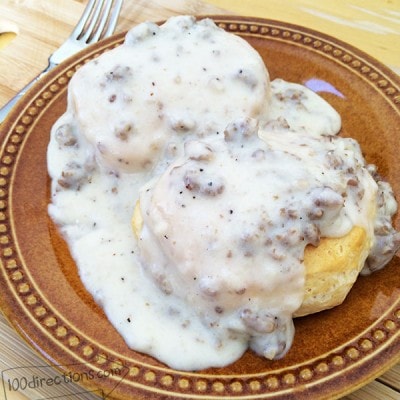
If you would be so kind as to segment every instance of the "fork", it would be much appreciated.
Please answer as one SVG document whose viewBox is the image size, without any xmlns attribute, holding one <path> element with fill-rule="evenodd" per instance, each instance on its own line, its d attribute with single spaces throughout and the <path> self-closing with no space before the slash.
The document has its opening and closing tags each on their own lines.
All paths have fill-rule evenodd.
<svg viewBox="0 0 400 400">
<path fill-rule="evenodd" d="M 90 0 L 87 5 L 80 19 L 72 32 L 65 42 L 53 53 L 50 56 L 48 60 L 48 66 L 36 77 L 22 89 L 4 106 L 0 110 L 0 124 L 2 123 L 12 108 L 18 101 L 42 76 L 66 59 L 89 45 L 97 42 L 100 40 L 110 36 L 114 32 L 120 12 L 122 6 L 123 0 Z"/>
</svg>

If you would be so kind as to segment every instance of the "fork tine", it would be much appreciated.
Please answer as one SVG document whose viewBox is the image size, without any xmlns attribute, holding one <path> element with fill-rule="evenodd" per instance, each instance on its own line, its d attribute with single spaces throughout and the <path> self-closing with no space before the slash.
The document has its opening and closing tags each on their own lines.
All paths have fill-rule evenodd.
<svg viewBox="0 0 400 400">
<path fill-rule="evenodd" d="M 80 19 L 71 34 L 70 37 L 77 39 L 82 34 L 83 30 L 84 27 L 87 22 L 89 17 L 92 12 L 96 0 L 90 0 L 87 5 Z"/>
<path fill-rule="evenodd" d="M 11 109 L 17 102 L 34 83 L 50 70 L 70 56 L 88 45 L 99 40 L 101 35 L 104 38 L 109 36 L 114 32 L 122 5 L 123 0 L 88 0 L 88 3 L 82 15 L 77 24 L 65 42 L 49 56 L 49 62 L 47 67 L 35 78 L 22 89 L 4 106 L 0 110 L 0 125 Z M 107 27 L 103 35 L 101 34 L 103 30 Z M 92 31 L 97 27 L 96 32 Z M 108 2 L 104 6 L 104 1 Z M 111 8 L 114 7 L 110 15 Z M 104 12 L 101 15 L 102 8 Z M 98 17 L 102 15 L 100 20 Z M 90 38 L 90 42 L 86 41 Z"/>
<path fill-rule="evenodd" d="M 112 7 L 113 0 L 107 0 L 106 5 L 104 6 L 102 14 L 101 19 L 98 24 L 96 30 L 92 36 L 87 42 L 87 43 L 91 43 L 96 42 L 98 41 L 103 31 L 110 13 L 111 5 Z"/>
<path fill-rule="evenodd" d="M 122 6 L 123 0 L 115 0 L 114 8 L 112 13 L 110 17 L 107 29 L 104 34 L 104 37 L 108 37 L 113 34 L 114 31 L 117 23 L 120 12 Z"/>
<path fill-rule="evenodd" d="M 86 29 L 84 35 L 78 39 L 84 41 L 85 43 L 89 43 L 88 39 L 89 39 L 92 34 L 101 13 L 104 1 L 103 0 L 99 0 L 96 5 L 93 12 L 89 25 Z"/>
</svg>

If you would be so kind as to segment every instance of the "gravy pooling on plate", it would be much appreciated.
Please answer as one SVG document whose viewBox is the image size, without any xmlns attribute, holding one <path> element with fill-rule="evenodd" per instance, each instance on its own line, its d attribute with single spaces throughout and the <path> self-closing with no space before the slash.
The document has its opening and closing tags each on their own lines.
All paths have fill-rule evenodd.
<svg viewBox="0 0 400 400">
<path fill-rule="evenodd" d="M 173 17 L 161 26 L 146 22 L 128 32 L 124 44 L 88 63 L 74 74 L 69 86 L 67 111 L 53 127 L 48 150 L 48 170 L 53 182 L 49 212 L 66 239 L 84 285 L 131 348 L 149 354 L 176 369 L 192 370 L 226 365 L 238 359 L 249 346 L 258 353 L 270 359 L 283 357 L 290 348 L 294 334 L 292 316 L 301 305 L 304 295 L 304 248 L 310 244 L 316 246 L 322 237 L 341 237 L 357 226 L 364 228 L 371 252 L 365 273 L 380 268 L 394 255 L 399 239 L 390 222 L 397 206 L 389 185 L 381 180 L 372 166 L 367 166 L 356 141 L 335 136 L 340 129 L 340 116 L 324 100 L 303 86 L 277 79 L 271 82 L 259 54 L 243 40 L 218 28 L 208 19 L 196 22 L 193 17 Z M 137 212 L 135 236 L 130 225 L 135 204 Z"/>
</svg>

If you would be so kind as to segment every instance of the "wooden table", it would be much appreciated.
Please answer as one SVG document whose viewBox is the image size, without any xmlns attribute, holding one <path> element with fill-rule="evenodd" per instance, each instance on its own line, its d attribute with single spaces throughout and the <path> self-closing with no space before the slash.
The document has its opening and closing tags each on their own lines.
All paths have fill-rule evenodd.
<svg viewBox="0 0 400 400">
<path fill-rule="evenodd" d="M 125 0 L 117 32 L 125 31 L 135 24 L 147 20 L 160 20 L 176 14 L 238 14 L 265 17 L 307 26 L 322 32 L 330 34 L 363 50 L 375 57 L 400 74 L 400 0 L 375 1 L 371 0 L 336 0 L 332 2 L 317 2 L 313 0 L 247 0 L 205 0 Z M 63 41 L 69 34 L 83 10 L 86 0 L 39 0 L 22 2 L 18 0 L 0 0 L 0 107 L 47 65 L 47 58 Z M 23 342 L 0 313 L 0 373 L 7 368 L 23 365 L 42 365 L 43 361 L 27 344 Z M 345 400 L 400 400 L 400 363 L 389 371 L 371 383 L 347 396 Z M 25 395 L 14 392 L 6 392 L 0 386 L 0 400 L 11 400 L 26 399 Z M 50 369 L 47 372 L 51 378 L 54 374 Z M 2 36 L 3 31 L 12 32 Z M 99 398 L 92 395 L 91 399 Z"/>
</svg>

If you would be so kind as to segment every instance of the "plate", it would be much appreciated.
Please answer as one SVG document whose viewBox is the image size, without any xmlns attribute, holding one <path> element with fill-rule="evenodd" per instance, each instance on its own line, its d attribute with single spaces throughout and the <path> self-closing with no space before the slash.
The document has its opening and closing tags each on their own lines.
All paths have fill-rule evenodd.
<svg viewBox="0 0 400 400">
<path fill-rule="evenodd" d="M 53 365 L 62 373 L 77 377 L 77 381 L 87 390 L 98 390 L 117 399 L 297 399 L 335 399 L 347 394 L 377 377 L 400 360 L 400 259 L 398 254 L 386 268 L 368 277 L 360 277 L 344 303 L 334 309 L 295 320 L 296 333 L 293 346 L 285 358 L 277 361 L 267 361 L 249 351 L 238 361 L 224 368 L 210 369 L 194 373 L 172 370 L 150 357 L 130 350 L 83 287 L 67 247 L 47 214 L 50 192 L 46 164 L 46 152 L 50 128 L 66 107 L 67 85 L 74 72 L 86 62 L 119 45 L 124 38 L 121 33 L 84 50 L 50 72 L 24 97 L 1 127 L 0 180 L 0 207 L 1 305 L 8 318 L 22 336 Z M 304 84 L 318 92 L 340 112 L 343 122 L 342 135 L 357 138 L 368 162 L 377 164 L 380 172 L 392 185 L 400 199 L 400 166 L 397 148 L 400 142 L 400 79 L 386 67 L 362 52 L 329 36 L 305 28 L 276 21 L 241 17 L 214 17 L 219 26 L 248 40 L 261 54 L 273 78 L 277 77 Z M 89 379 L 93 372 L 102 373 L 102 379 Z M 396 214 L 395 226 L 400 229 L 400 215 Z"/>
</svg>

